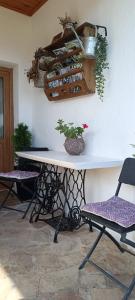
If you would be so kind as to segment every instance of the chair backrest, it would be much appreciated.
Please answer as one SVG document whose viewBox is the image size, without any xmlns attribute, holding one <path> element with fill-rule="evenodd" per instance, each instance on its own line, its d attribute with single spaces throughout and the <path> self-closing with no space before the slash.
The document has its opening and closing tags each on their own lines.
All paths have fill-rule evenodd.
<svg viewBox="0 0 135 300">
<path fill-rule="evenodd" d="M 135 187 L 135 158 L 128 158 L 124 161 L 123 165 L 119 178 L 119 183 L 125 183 L 123 184 L 134 185 Z"/>
</svg>

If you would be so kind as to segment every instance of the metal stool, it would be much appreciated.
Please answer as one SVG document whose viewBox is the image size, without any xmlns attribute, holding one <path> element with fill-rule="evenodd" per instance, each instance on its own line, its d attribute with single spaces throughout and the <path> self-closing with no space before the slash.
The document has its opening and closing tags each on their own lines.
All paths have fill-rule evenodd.
<svg viewBox="0 0 135 300">
<path fill-rule="evenodd" d="M 24 213 L 23 218 L 25 218 L 28 211 L 34 199 L 34 196 L 36 188 L 36 182 L 39 175 L 39 173 L 37 172 L 24 171 L 18 170 L 13 170 L 15 171 L 5 172 L 0 172 L 0 184 L 2 184 L 8 190 L 7 193 L 2 202 L 0 205 L 0 210 L 3 208 L 7 209 Z M 7 202 L 10 195 L 15 195 L 21 203 L 24 202 L 20 197 L 15 190 L 15 184 L 18 183 L 19 183 L 26 188 L 24 185 L 27 182 L 29 182 L 32 181 L 35 188 L 34 187 L 34 192 L 31 192 L 31 198 L 25 211 L 20 209 L 14 208 L 10 206 L 7 206 L 6 203 Z"/>
</svg>

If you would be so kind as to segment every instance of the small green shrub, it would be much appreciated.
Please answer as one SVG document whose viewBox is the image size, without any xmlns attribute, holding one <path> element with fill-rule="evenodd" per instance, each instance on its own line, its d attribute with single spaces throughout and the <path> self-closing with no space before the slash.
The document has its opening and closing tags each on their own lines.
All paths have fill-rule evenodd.
<svg viewBox="0 0 135 300">
<path fill-rule="evenodd" d="M 12 139 L 13 141 L 14 151 L 21 151 L 25 148 L 23 147 L 30 147 L 32 143 L 32 135 L 30 131 L 29 130 L 27 125 L 23 123 L 19 123 L 17 127 L 15 129 Z"/>
</svg>

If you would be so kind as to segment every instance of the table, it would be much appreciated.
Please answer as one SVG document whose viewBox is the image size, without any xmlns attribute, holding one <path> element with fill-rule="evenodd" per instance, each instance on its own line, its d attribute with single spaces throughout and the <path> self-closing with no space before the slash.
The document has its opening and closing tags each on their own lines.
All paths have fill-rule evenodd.
<svg viewBox="0 0 135 300">
<path fill-rule="evenodd" d="M 36 216 L 35 221 L 40 220 L 44 220 L 40 218 L 42 216 L 51 215 L 50 221 L 59 220 L 57 223 L 54 238 L 54 242 L 57 242 L 57 237 L 60 230 L 69 229 L 71 230 L 80 228 L 81 224 L 80 210 L 81 206 L 86 203 L 85 198 L 85 180 L 86 170 L 104 168 L 109 168 L 122 166 L 123 161 L 120 159 L 114 159 L 110 158 L 98 157 L 90 155 L 86 155 L 72 156 L 68 154 L 63 152 L 53 151 L 28 151 L 24 152 L 17 152 L 16 154 L 20 157 L 28 159 L 33 160 L 41 164 L 41 176 L 38 184 L 38 188 L 40 192 L 38 192 L 36 205 L 35 205 L 31 215 L 31 220 Z M 55 215 L 60 211 L 60 217 Z M 47 221 L 49 220 L 43 219 Z"/>
</svg>

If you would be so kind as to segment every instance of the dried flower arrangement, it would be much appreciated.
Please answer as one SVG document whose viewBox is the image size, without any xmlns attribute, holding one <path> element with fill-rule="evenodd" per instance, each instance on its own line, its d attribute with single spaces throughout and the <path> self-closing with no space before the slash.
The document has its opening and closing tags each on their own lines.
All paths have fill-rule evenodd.
<svg viewBox="0 0 135 300">
<path fill-rule="evenodd" d="M 72 21 L 72 19 L 66 14 L 68 13 L 66 13 L 64 18 L 60 17 L 57 18 L 59 19 L 61 26 L 62 24 L 64 31 L 66 27 L 68 24 L 72 24 L 74 27 L 78 24 L 77 23 L 76 21 Z"/>
</svg>

